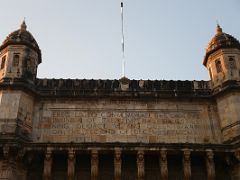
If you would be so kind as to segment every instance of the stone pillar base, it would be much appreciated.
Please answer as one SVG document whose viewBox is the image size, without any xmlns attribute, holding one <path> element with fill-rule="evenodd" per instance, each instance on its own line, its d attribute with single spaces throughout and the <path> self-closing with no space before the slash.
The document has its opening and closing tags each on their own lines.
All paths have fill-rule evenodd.
<svg viewBox="0 0 240 180">
<path fill-rule="evenodd" d="M 17 163 L 14 161 L 13 161 L 4 160 L 0 161 L 0 180 L 25 180 L 26 178 L 26 171 L 22 165 L 18 163 Z"/>
</svg>

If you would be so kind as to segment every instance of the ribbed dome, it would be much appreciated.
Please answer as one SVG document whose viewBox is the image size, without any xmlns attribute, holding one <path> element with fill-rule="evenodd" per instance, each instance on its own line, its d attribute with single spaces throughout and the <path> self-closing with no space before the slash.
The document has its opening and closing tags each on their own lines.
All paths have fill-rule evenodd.
<svg viewBox="0 0 240 180">
<path fill-rule="evenodd" d="M 205 55 L 203 64 L 206 66 L 207 60 L 209 56 L 209 55 L 218 50 L 224 48 L 236 48 L 240 49 L 240 44 L 238 40 L 232 36 L 228 34 L 223 32 L 221 27 L 218 24 L 216 30 L 216 35 L 212 38 L 208 45 L 207 49 L 206 50 L 206 55 Z"/>
<path fill-rule="evenodd" d="M 39 63 L 41 63 L 41 51 L 36 41 L 30 32 L 26 29 L 27 27 L 25 23 L 25 21 L 22 22 L 20 29 L 17 30 L 9 34 L 0 47 L 0 51 L 2 50 L 9 45 L 25 45 L 31 48 L 37 52 L 39 56 Z"/>
</svg>

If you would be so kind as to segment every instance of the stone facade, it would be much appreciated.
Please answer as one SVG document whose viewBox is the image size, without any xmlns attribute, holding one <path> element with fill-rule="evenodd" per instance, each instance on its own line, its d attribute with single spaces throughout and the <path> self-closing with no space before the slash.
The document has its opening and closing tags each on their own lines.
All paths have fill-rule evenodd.
<svg viewBox="0 0 240 180">
<path fill-rule="evenodd" d="M 38 66 L 41 62 L 41 51 L 31 33 L 27 31 L 25 21 L 20 29 L 10 34 L 0 47 L 0 180 L 51 179 L 88 180 L 106 179 L 141 180 L 169 179 L 200 180 L 209 179 L 240 180 L 240 107 L 240 44 L 237 39 L 223 32 L 219 25 L 217 28 L 217 33 L 209 43 L 203 63 L 207 68 L 211 77 L 211 81 L 190 81 L 130 80 L 125 77 L 118 80 L 55 79 L 40 79 L 36 77 Z"/>
</svg>

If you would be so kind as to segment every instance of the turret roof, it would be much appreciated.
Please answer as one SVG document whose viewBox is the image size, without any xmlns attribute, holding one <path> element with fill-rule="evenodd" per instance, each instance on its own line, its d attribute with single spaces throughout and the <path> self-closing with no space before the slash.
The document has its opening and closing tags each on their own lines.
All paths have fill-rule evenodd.
<svg viewBox="0 0 240 180">
<path fill-rule="evenodd" d="M 218 23 L 216 30 L 216 34 L 215 35 L 211 40 L 208 45 L 204 59 L 203 63 L 206 67 L 208 57 L 213 53 L 218 50 L 224 48 L 235 48 L 240 49 L 240 44 L 238 40 L 234 37 L 233 36 L 226 33 L 222 31 L 222 29 Z"/>
<path fill-rule="evenodd" d="M 9 34 L 3 42 L 1 46 L 0 47 L 0 51 L 2 50 L 9 45 L 25 45 L 31 48 L 37 52 L 39 56 L 39 63 L 41 63 L 41 51 L 36 40 L 35 39 L 29 31 L 27 31 L 27 27 L 25 21 L 23 21 L 19 29 Z"/>
</svg>

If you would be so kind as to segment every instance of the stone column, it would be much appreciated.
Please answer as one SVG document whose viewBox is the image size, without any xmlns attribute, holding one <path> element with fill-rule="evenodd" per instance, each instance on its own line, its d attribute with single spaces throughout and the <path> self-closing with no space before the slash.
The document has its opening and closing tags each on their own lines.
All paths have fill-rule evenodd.
<svg viewBox="0 0 240 180">
<path fill-rule="evenodd" d="M 45 153 L 44 166 L 43 175 L 43 179 L 45 180 L 49 180 L 51 179 L 52 163 L 52 152 L 50 148 L 47 148 L 46 152 Z"/>
<path fill-rule="evenodd" d="M 67 170 L 68 176 L 68 180 L 74 180 L 75 174 L 75 162 L 76 160 L 75 155 L 75 151 L 72 149 L 71 148 L 68 152 L 68 172 Z"/>
<path fill-rule="evenodd" d="M 122 162 L 121 155 L 121 151 L 120 149 L 116 149 L 115 151 L 114 164 L 114 179 L 117 180 L 121 180 L 121 168 Z"/>
<path fill-rule="evenodd" d="M 167 180 L 168 178 L 168 166 L 167 157 L 167 153 L 166 149 L 161 149 L 160 152 L 160 167 L 161 179 L 163 180 Z"/>
<path fill-rule="evenodd" d="M 208 180 L 214 180 L 215 178 L 215 169 L 214 156 L 214 152 L 213 154 L 212 150 L 207 150 L 206 155 L 206 160 L 207 176 Z"/>
<path fill-rule="evenodd" d="M 137 166 L 138 174 L 137 172 L 138 176 L 138 180 L 144 180 L 144 173 L 145 175 L 144 168 L 144 151 L 140 150 L 139 150 L 137 154 Z"/>
<path fill-rule="evenodd" d="M 18 150 L 16 154 L 16 149 L 10 149 L 12 148 L 7 145 L 4 145 L 3 148 L 3 158 L 4 159 L 0 160 L 0 180 L 25 180 L 27 177 L 27 169 L 23 162 L 23 157 L 24 159 L 25 152 L 24 148 L 18 149 Z"/>
<path fill-rule="evenodd" d="M 191 153 L 189 149 L 185 149 L 183 152 L 183 166 L 184 180 L 190 180 L 191 178 Z"/>
<path fill-rule="evenodd" d="M 25 150 L 26 149 L 22 148 L 20 149 L 19 149 L 16 157 L 17 169 L 17 174 L 18 178 L 16 179 L 22 180 L 26 180 L 27 178 L 27 168 L 23 162 L 25 154 Z"/>
<path fill-rule="evenodd" d="M 3 146 L 3 160 L 0 161 L 0 180 L 15 180 L 17 178 L 16 176 L 16 172 L 17 166 L 16 168 L 16 163 L 10 155 L 10 147 L 8 145 L 4 145 L 6 146 Z"/>
<path fill-rule="evenodd" d="M 98 176 L 98 160 L 99 162 L 98 155 L 98 151 L 96 150 L 92 150 L 91 155 L 91 180 L 97 180 Z"/>
<path fill-rule="evenodd" d="M 2 161 L 0 161 L 0 180 L 17 180 L 17 174 L 16 169 L 17 171 L 17 166 L 15 162 L 14 161 L 4 160 Z"/>
<path fill-rule="evenodd" d="M 234 154 L 236 159 L 236 163 L 233 164 L 231 170 L 231 179 L 234 180 L 239 180 L 240 178 L 240 149 L 237 149 Z"/>
</svg>

